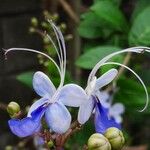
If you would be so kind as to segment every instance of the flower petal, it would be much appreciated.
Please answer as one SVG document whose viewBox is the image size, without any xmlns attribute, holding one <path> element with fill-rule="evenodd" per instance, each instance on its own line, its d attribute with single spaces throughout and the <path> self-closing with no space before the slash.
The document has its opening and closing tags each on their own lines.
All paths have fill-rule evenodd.
<svg viewBox="0 0 150 150">
<path fill-rule="evenodd" d="M 87 96 L 84 90 L 79 86 L 75 84 L 67 84 L 69 85 L 65 85 L 61 90 L 58 98 L 59 100 L 60 101 L 65 105 L 67 106 L 78 107 L 86 100 Z"/>
<path fill-rule="evenodd" d="M 39 71 L 35 73 L 33 77 L 33 87 L 37 94 L 41 96 L 42 97 L 44 97 L 51 98 L 56 90 L 55 86 L 53 84 L 50 79 L 49 79 L 47 75 L 46 75 L 42 72 Z"/>
<path fill-rule="evenodd" d="M 112 69 L 108 71 L 107 72 L 97 79 L 96 84 L 95 90 L 98 90 L 104 86 L 110 83 L 116 76 L 118 72 L 116 69 Z"/>
<path fill-rule="evenodd" d="M 88 99 L 80 106 L 78 114 L 78 122 L 81 124 L 83 124 L 88 121 L 93 111 L 94 107 L 94 101 L 92 97 L 91 97 Z"/>
<path fill-rule="evenodd" d="M 97 90 L 99 91 L 95 91 L 95 94 L 99 100 L 103 107 L 108 108 L 111 106 L 110 95 L 109 96 L 108 92 L 102 91 Z"/>
<path fill-rule="evenodd" d="M 113 118 L 109 118 L 108 115 L 108 109 L 104 108 L 100 103 L 99 101 L 96 106 L 95 117 L 95 128 L 96 132 L 104 134 L 102 133 L 105 133 L 106 130 L 111 127 L 115 127 L 119 129 L 121 129 L 121 126 L 118 122 L 117 124 Z"/>
<path fill-rule="evenodd" d="M 38 100 L 32 104 L 28 112 L 27 117 L 31 117 L 31 113 L 44 104 L 47 103 L 48 99 L 44 97 L 45 98 L 40 98 L 42 99 Z"/>
<path fill-rule="evenodd" d="M 116 123 L 121 124 L 123 120 L 122 116 L 121 115 L 120 115 L 113 116 L 114 119 Z"/>
<path fill-rule="evenodd" d="M 20 137 L 24 137 L 29 136 L 39 131 L 41 126 L 41 119 L 46 109 L 47 108 L 42 106 L 40 107 L 33 112 L 32 112 L 31 116 L 33 117 L 27 117 L 21 120 L 17 119 L 12 119 L 8 121 L 9 126 L 12 132 L 13 133 L 18 136 Z"/>
<path fill-rule="evenodd" d="M 117 103 L 113 105 L 112 104 L 112 108 L 111 106 L 109 110 L 109 115 L 114 118 L 117 123 L 122 123 L 122 119 L 123 121 L 121 114 L 123 114 L 125 110 L 125 108 L 123 104 L 121 103 Z"/>
<path fill-rule="evenodd" d="M 46 121 L 50 128 L 51 129 L 55 132 L 60 134 L 64 133 L 69 129 L 71 121 L 71 116 L 69 112 L 65 106 L 60 102 L 56 102 L 48 106 L 47 111 L 46 109 L 45 115 Z"/>
<path fill-rule="evenodd" d="M 124 113 L 125 109 L 124 105 L 121 103 L 117 103 L 113 105 L 112 106 L 109 111 L 109 114 L 112 116 L 119 115 Z"/>
</svg>

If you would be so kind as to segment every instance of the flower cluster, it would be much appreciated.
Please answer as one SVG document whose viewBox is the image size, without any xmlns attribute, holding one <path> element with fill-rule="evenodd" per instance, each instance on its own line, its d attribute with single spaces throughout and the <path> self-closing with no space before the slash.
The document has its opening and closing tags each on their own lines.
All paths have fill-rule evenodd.
<svg viewBox="0 0 150 150">
<path fill-rule="evenodd" d="M 14 134 L 20 137 L 24 137 L 34 135 L 42 130 L 42 119 L 44 119 L 50 131 L 59 134 L 63 134 L 69 130 L 71 123 L 72 119 L 71 115 L 66 106 L 79 108 L 77 121 L 81 125 L 85 124 L 93 114 L 94 116 L 95 131 L 98 133 L 104 134 L 109 128 L 113 127 L 121 129 L 122 117 L 121 115 L 124 113 L 125 107 L 120 103 L 112 104 L 112 95 L 107 92 L 102 90 L 102 88 L 109 84 L 116 78 L 118 74 L 117 70 L 113 68 L 108 71 L 100 77 L 96 78 L 96 73 L 100 67 L 104 65 L 111 64 L 118 65 L 124 67 L 133 73 L 139 80 L 144 87 L 147 98 L 146 104 L 143 110 L 147 107 L 148 101 L 148 94 L 145 85 L 138 75 L 134 71 L 128 67 L 122 64 L 114 62 L 108 62 L 108 60 L 117 55 L 123 53 L 129 52 L 142 53 L 144 50 L 148 52 L 150 51 L 148 47 L 136 47 L 130 48 L 113 53 L 105 57 L 96 64 L 92 70 L 88 78 L 87 85 L 85 89 L 76 84 L 68 84 L 64 85 L 65 76 L 66 68 L 66 51 L 64 39 L 62 34 L 59 28 L 51 21 L 49 21 L 55 33 L 58 42 L 59 50 L 54 42 L 48 34 L 47 36 L 52 43 L 58 55 L 59 65 L 49 56 L 44 53 L 30 49 L 22 48 L 13 48 L 6 50 L 6 54 L 11 51 L 27 51 L 31 52 L 38 53 L 45 56 L 53 62 L 57 69 L 60 75 L 60 83 L 57 89 L 50 79 L 43 72 L 39 71 L 36 72 L 33 77 L 33 87 L 35 91 L 41 98 L 34 103 L 33 103 L 28 112 L 27 117 L 20 120 L 14 118 L 9 120 L 8 123 L 11 130 Z"/>
</svg>

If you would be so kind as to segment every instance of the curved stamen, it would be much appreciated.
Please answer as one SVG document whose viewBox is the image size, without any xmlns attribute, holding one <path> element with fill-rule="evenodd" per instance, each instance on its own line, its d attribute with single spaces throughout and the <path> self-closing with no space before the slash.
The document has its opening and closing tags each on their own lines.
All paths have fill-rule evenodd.
<svg viewBox="0 0 150 150">
<path fill-rule="evenodd" d="M 104 63 L 110 59 L 114 56 L 116 56 L 116 55 L 128 52 L 142 53 L 147 50 L 150 50 L 150 48 L 148 47 L 132 47 L 134 48 L 129 48 L 119 51 L 112 53 L 109 55 L 108 55 L 98 62 L 92 70 L 88 78 L 88 84 L 90 81 L 95 75 L 98 70 L 102 65 Z"/>
<path fill-rule="evenodd" d="M 127 69 L 135 75 L 142 85 L 145 91 L 146 97 L 146 103 L 143 109 L 141 110 L 140 111 L 140 112 L 144 111 L 147 107 L 149 102 L 149 97 L 147 89 L 144 83 L 137 73 L 132 70 L 132 69 L 125 65 L 120 63 L 114 62 L 107 62 L 103 64 L 102 65 L 102 66 L 107 65 L 117 65 L 123 67 Z"/>
<path fill-rule="evenodd" d="M 56 36 L 59 48 L 61 58 L 62 66 L 61 65 L 62 69 L 61 67 L 62 71 L 62 80 L 64 77 L 64 58 L 61 45 L 60 43 L 61 43 L 58 32 L 57 31 L 58 29 L 54 27 L 54 26 L 51 22 L 51 24 Z M 62 82 L 63 84 L 63 81 Z"/>
<path fill-rule="evenodd" d="M 40 54 L 46 57 L 51 61 L 53 62 L 57 69 L 60 75 L 60 78 L 62 76 L 61 73 L 59 66 L 57 64 L 51 57 L 44 53 L 36 50 L 24 48 L 12 48 L 5 50 L 5 57 L 7 54 L 8 53 L 12 51 L 27 51 Z"/>
<path fill-rule="evenodd" d="M 52 25 L 54 32 L 55 32 L 59 47 L 60 51 L 60 55 L 63 57 L 61 57 L 63 62 L 63 66 L 62 77 L 63 75 L 62 81 L 62 85 L 64 82 L 66 67 L 66 51 L 64 39 L 62 34 L 59 28 L 55 26 L 55 24 L 50 20 L 47 21 Z"/>
<path fill-rule="evenodd" d="M 56 51 L 56 52 L 58 56 L 60 67 L 62 70 L 62 60 L 60 56 L 59 52 L 55 44 L 50 35 L 46 34 L 47 38 L 49 39 L 53 46 Z"/>
<path fill-rule="evenodd" d="M 66 50 L 65 41 L 63 36 L 62 33 L 58 27 L 58 31 L 57 29 L 58 32 L 62 43 L 61 43 L 63 48 L 64 60 L 64 73 L 65 75 L 66 67 Z M 57 28 L 55 25 L 54 23 L 55 28 Z"/>
</svg>

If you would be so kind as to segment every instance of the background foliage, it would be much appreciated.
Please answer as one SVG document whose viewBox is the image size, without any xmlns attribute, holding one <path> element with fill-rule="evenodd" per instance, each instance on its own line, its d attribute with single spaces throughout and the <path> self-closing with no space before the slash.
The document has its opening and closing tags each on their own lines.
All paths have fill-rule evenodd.
<svg viewBox="0 0 150 150">
<path fill-rule="evenodd" d="M 82 70 L 79 77 L 80 81 L 80 85 L 84 87 L 86 83 L 87 77 L 89 72 L 98 61 L 105 56 L 111 53 L 128 47 L 137 46 L 150 46 L 150 0 L 135 0 L 132 6 L 127 6 L 126 1 L 120 0 L 94 0 L 90 6 L 82 13 L 80 17 L 80 21 L 78 25 L 78 34 L 80 35 L 82 44 L 81 45 L 81 53 L 80 57 L 76 60 L 75 65 Z M 147 135 L 147 129 L 150 133 L 150 122 L 149 118 L 150 112 L 149 106 L 146 111 L 140 113 L 136 110 L 142 109 L 145 103 L 145 95 L 144 91 L 142 87 L 134 76 L 125 70 L 121 75 L 119 79 L 115 81 L 117 91 L 114 98 L 114 102 L 121 102 L 125 105 L 126 109 L 124 116 L 123 128 L 126 135 L 127 145 L 138 145 L 149 144 L 150 134 Z M 150 57 L 146 54 L 138 56 L 133 54 L 129 54 L 125 55 L 120 55 L 113 58 L 113 61 L 124 63 L 125 58 L 129 57 L 127 64 L 134 70 L 138 73 L 145 82 L 147 86 L 149 93 L 150 91 L 150 70 L 149 61 Z M 51 55 L 55 58 L 56 54 L 49 40 L 47 40 L 43 34 L 45 30 L 51 35 L 53 36 L 53 33 L 44 19 L 40 20 L 36 18 L 31 18 L 31 25 L 29 28 L 30 32 L 35 35 L 40 36 L 43 43 L 43 48 L 45 52 Z M 94 131 L 93 125 L 91 124 L 92 118 L 85 127 L 79 132 L 74 135 L 69 141 L 67 145 L 66 144 L 66 149 L 81 149 L 86 142 L 89 137 Z M 40 64 L 44 72 L 48 74 L 57 86 L 59 82 L 59 78 L 58 73 L 51 62 L 45 60 L 42 56 L 38 55 L 39 64 Z M 67 32 L 68 26 L 62 22 L 60 22 L 64 20 L 57 14 L 52 14 L 47 11 L 43 11 L 44 16 L 52 18 L 55 22 L 62 30 L 65 37 L 66 43 L 71 40 L 72 40 L 72 36 Z M 21 73 L 15 78 L 24 84 L 28 86 L 26 87 L 32 88 L 32 82 L 33 70 Z M 66 83 L 74 81 L 75 77 L 68 70 L 66 77 Z M 115 66 L 110 65 L 101 68 L 98 74 L 99 75 L 106 71 L 110 68 Z M 71 112 L 76 118 L 77 112 L 70 109 Z"/>
</svg>

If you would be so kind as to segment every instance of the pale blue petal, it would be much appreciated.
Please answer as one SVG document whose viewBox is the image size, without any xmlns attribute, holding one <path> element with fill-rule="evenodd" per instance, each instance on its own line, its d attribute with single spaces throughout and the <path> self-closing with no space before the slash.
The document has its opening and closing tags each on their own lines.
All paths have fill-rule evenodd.
<svg viewBox="0 0 150 150">
<path fill-rule="evenodd" d="M 125 109 L 124 105 L 121 103 L 116 103 L 112 105 L 109 111 L 110 115 L 115 116 L 115 115 L 119 115 L 124 113 Z"/>
<path fill-rule="evenodd" d="M 42 99 L 38 100 L 32 104 L 28 112 L 27 117 L 31 117 L 31 113 L 36 110 L 36 109 L 44 104 L 46 104 L 48 101 L 48 99 L 44 97 L 45 98 L 40 98 Z"/>
<path fill-rule="evenodd" d="M 67 84 L 69 85 L 65 85 L 61 90 L 58 98 L 60 102 L 61 101 L 64 105 L 68 106 L 77 107 L 79 107 L 85 100 L 86 102 L 87 96 L 84 90 L 79 86 L 75 84 Z"/>
<path fill-rule="evenodd" d="M 32 112 L 31 116 L 33 117 L 27 117 L 21 120 L 17 119 L 12 119 L 8 121 L 9 126 L 13 134 L 14 133 L 16 135 L 20 137 L 24 137 L 32 135 L 39 131 L 41 126 L 41 119 L 44 114 L 44 113 L 46 109 L 47 108 L 42 106 L 40 107 L 33 112 Z"/>
<path fill-rule="evenodd" d="M 94 107 L 94 103 L 95 103 L 93 99 L 93 97 L 91 97 L 87 100 L 80 106 L 78 114 L 78 122 L 81 124 L 83 124 L 88 121 L 93 111 Z"/>
<path fill-rule="evenodd" d="M 111 98 L 109 94 L 107 93 L 109 92 L 101 91 L 97 90 L 96 92 L 95 90 L 95 94 L 98 99 L 102 105 L 102 106 L 106 108 L 110 108 L 111 104 Z"/>
<path fill-rule="evenodd" d="M 60 134 L 64 133 L 69 129 L 71 122 L 71 116 L 69 112 L 65 106 L 60 102 L 59 103 L 57 102 L 55 103 L 54 103 L 48 106 L 47 111 L 46 109 L 45 115 L 46 121 L 50 129 L 55 132 Z"/>
<path fill-rule="evenodd" d="M 107 72 L 97 79 L 96 84 L 95 90 L 98 90 L 104 86 L 105 86 L 111 82 L 112 82 L 115 77 L 117 76 L 118 72 L 116 69 L 112 69 L 108 71 Z"/>
<path fill-rule="evenodd" d="M 117 123 L 121 123 L 122 121 L 123 120 L 121 115 L 124 113 L 125 109 L 124 105 L 121 103 L 117 103 L 113 105 L 112 105 L 109 110 L 109 115 L 114 118 Z"/>
<path fill-rule="evenodd" d="M 123 120 L 122 116 L 121 115 L 120 115 L 113 116 L 114 119 L 116 123 L 121 124 Z"/>
<path fill-rule="evenodd" d="M 55 86 L 53 84 L 50 79 L 49 79 L 47 75 L 46 75 L 42 72 L 39 71 L 35 73 L 33 77 L 33 87 L 37 94 L 41 96 L 41 97 L 45 97 L 50 98 L 52 97 L 56 90 Z"/>
</svg>

